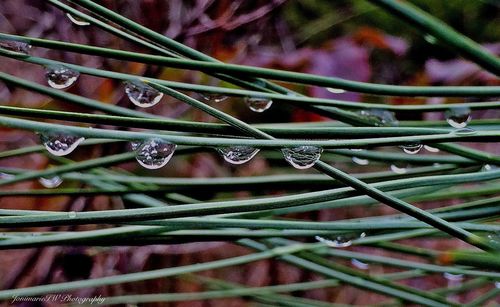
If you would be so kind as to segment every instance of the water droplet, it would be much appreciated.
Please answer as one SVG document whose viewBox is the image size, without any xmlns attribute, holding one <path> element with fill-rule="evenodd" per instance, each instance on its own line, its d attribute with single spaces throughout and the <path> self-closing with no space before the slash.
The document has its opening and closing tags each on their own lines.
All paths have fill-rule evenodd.
<svg viewBox="0 0 500 307">
<path fill-rule="evenodd" d="M 470 128 L 460 128 L 462 129 L 457 129 L 451 132 L 452 133 L 459 135 L 471 135 L 477 133 L 477 131 Z"/>
<path fill-rule="evenodd" d="M 347 91 L 343 89 L 335 88 L 327 87 L 326 90 L 332 93 L 337 94 L 345 93 Z"/>
<path fill-rule="evenodd" d="M 0 48 L 7 50 L 25 54 L 29 54 L 29 50 L 31 49 L 31 45 L 27 43 L 18 41 L 8 40 L 0 40 Z"/>
<path fill-rule="evenodd" d="M 351 264 L 357 268 L 363 270 L 367 270 L 369 268 L 369 264 L 363 262 L 353 258 L 352 260 L 351 258 Z"/>
<path fill-rule="evenodd" d="M 141 144 L 136 150 L 136 159 L 140 165 L 148 169 L 158 169 L 166 165 L 169 161 L 173 155 L 177 145 L 158 139 L 151 139 Z"/>
<path fill-rule="evenodd" d="M 494 286 L 499 289 L 500 289 L 500 281 L 496 281 L 495 283 L 494 281 Z"/>
<path fill-rule="evenodd" d="M 56 188 L 59 186 L 60 186 L 63 181 L 63 179 L 62 178 L 58 176 L 55 176 L 50 178 L 40 177 L 38 180 L 40 184 L 46 188 Z"/>
<path fill-rule="evenodd" d="M 364 166 L 369 164 L 369 160 L 368 159 L 364 159 L 357 157 L 353 156 L 355 157 L 352 157 L 352 161 L 357 164 L 359 165 L 363 165 Z"/>
<path fill-rule="evenodd" d="M 162 93 L 146 84 L 139 82 L 134 82 L 130 81 L 126 82 L 125 91 L 129 99 L 137 106 L 145 108 L 147 107 L 151 107 L 157 104 L 163 97 L 163 93 Z"/>
<path fill-rule="evenodd" d="M 353 148 L 348 150 L 350 150 L 351 151 L 356 152 L 360 152 L 364 149 L 358 148 Z"/>
<path fill-rule="evenodd" d="M 481 171 L 487 172 L 488 171 L 496 170 L 497 168 L 496 166 L 488 164 L 485 164 L 481 169 Z"/>
<path fill-rule="evenodd" d="M 441 151 L 438 148 L 432 147 L 428 145 L 424 145 L 424 149 L 430 152 L 436 153 Z"/>
<path fill-rule="evenodd" d="M 81 26 L 87 26 L 91 23 L 78 17 L 72 15 L 68 13 L 66 13 L 66 15 L 71 22 L 76 25 Z"/>
<path fill-rule="evenodd" d="M 465 128 L 470 121 L 471 119 L 471 112 L 470 108 L 466 107 L 457 107 L 449 109 L 445 112 L 446 120 L 450 126 L 457 129 L 461 128 Z"/>
<path fill-rule="evenodd" d="M 380 109 L 365 109 L 367 110 L 362 110 L 358 113 L 362 116 L 371 121 L 377 126 L 398 126 L 399 123 L 396 118 L 394 113 L 386 110 Z"/>
<path fill-rule="evenodd" d="M 463 274 L 454 274 L 446 272 L 444 274 L 443 272 L 443 277 L 448 280 L 451 281 L 462 281 L 464 277 Z"/>
<path fill-rule="evenodd" d="M 397 174 L 406 174 L 407 172 L 407 168 L 405 167 L 398 167 L 397 165 L 393 164 L 390 167 L 391 171 Z"/>
<path fill-rule="evenodd" d="M 6 173 L 0 172 L 0 179 L 3 180 L 9 180 L 15 178 L 15 175 L 10 174 Z"/>
<path fill-rule="evenodd" d="M 69 154 L 74 151 L 79 144 L 84 141 L 84 137 L 75 136 L 62 133 L 51 133 L 49 134 L 41 134 L 40 137 L 41 141 L 49 153 L 50 153 L 56 156 L 63 156 Z"/>
<path fill-rule="evenodd" d="M 47 67 L 46 74 L 48 84 L 53 88 L 58 89 L 64 89 L 69 87 L 75 83 L 78 78 L 80 74 L 76 71 L 68 68 L 62 65 L 51 66 Z"/>
<path fill-rule="evenodd" d="M 400 146 L 405 153 L 410 154 L 415 154 L 419 153 L 423 146 L 422 144 L 418 143 L 410 143 Z"/>
<path fill-rule="evenodd" d="M 271 99 L 254 97 L 246 97 L 245 100 L 246 103 L 250 109 L 251 110 L 255 112 L 261 113 L 269 109 L 271 106 L 273 102 Z"/>
<path fill-rule="evenodd" d="M 209 93 L 205 92 L 200 94 L 204 101 L 213 101 L 217 103 L 223 102 L 224 101 L 230 97 L 217 93 Z"/>
<path fill-rule="evenodd" d="M 294 167 L 298 169 L 306 169 L 312 167 L 319 159 L 323 150 L 322 148 L 313 146 L 297 146 L 299 147 L 288 148 L 284 148 L 281 150 L 284 157 L 287 162 L 288 162 Z"/>
<path fill-rule="evenodd" d="M 437 42 L 437 38 L 429 34 L 425 34 L 427 35 L 424 35 L 424 40 L 431 44 L 436 44 Z"/>
<path fill-rule="evenodd" d="M 77 217 L 77 213 L 75 211 L 72 211 L 68 212 L 68 217 L 71 218 L 75 218 Z"/>
<path fill-rule="evenodd" d="M 234 146 L 230 147 L 216 148 L 221 155 L 224 159 L 226 161 L 232 164 L 242 164 L 247 162 L 251 160 L 260 150 L 258 149 L 246 146 Z"/>
<path fill-rule="evenodd" d="M 359 236 L 356 234 L 342 234 L 337 236 L 333 238 L 326 238 L 319 236 L 315 236 L 315 239 L 320 242 L 324 243 L 331 247 L 339 248 L 343 248 L 351 246 L 354 239 L 363 238 L 366 236 L 366 232 L 362 232 Z"/>
</svg>

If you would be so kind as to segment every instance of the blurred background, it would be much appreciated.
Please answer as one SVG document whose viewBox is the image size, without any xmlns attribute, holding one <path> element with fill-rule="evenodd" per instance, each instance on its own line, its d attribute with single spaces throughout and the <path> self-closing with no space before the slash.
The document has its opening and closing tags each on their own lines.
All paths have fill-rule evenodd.
<svg viewBox="0 0 500 307">
<path fill-rule="evenodd" d="M 225 62 L 291 70 L 366 82 L 408 85 L 500 85 L 499 79 L 457 56 L 453 50 L 441 45 L 431 36 L 426 36 L 366 1 L 292 0 L 253 1 L 235 0 L 120 0 L 98 2 L 145 26 Z M 203 262 L 245 254 L 246 249 L 230 243 L 212 242 L 108 248 L 92 247 L 53 247 L 37 249 L 0 251 L 0 289 L 7 289 L 113 275 Z M 0 1 L 0 28 L 1 32 L 142 52 L 149 51 L 113 36 L 93 26 L 79 27 L 70 22 L 65 14 L 43 1 L 34 0 Z M 481 44 L 496 54 L 500 54 L 500 5 L 495 1 L 452 0 L 448 1 L 418 0 L 412 2 Z M 178 177 L 209 177 L 262 175 L 275 173 L 268 159 L 258 156 L 249 163 L 236 167 L 225 164 L 219 156 L 211 152 L 174 158 L 167 168 L 155 171 L 140 169 L 134 162 L 120 167 L 138 174 Z M 177 81 L 211 85 L 231 86 L 216 79 L 200 73 L 37 48 L 33 48 L 30 54 L 92 67 Z M 233 267 L 201 274 L 251 286 L 272 285 L 319 279 L 316 275 L 274 260 L 266 260 L 238 267 Z M 96 196 L 92 197 L 0 197 L 0 208 L 77 211 L 111 209 L 126 206 L 119 197 Z M 213 105 L 250 123 L 323 121 L 327 118 L 282 104 L 274 104 L 271 109 L 261 114 L 251 112 L 240 98 L 231 98 Z M 135 293 L 181 292 L 202 290 L 198 284 L 185 279 L 173 278 L 78 291 L 80 296 L 99 294 L 105 296 Z M 70 92 L 129 108 L 136 108 L 127 98 L 120 82 L 82 75 Z M 285 85 L 307 95 L 355 101 L 409 104 L 461 102 L 463 98 L 429 98 L 381 97 L 351 93 L 332 93 L 322 88 Z M 0 83 L 0 104 L 5 105 L 78 111 L 85 109 Z M 346 286 L 330 289 L 313 290 L 294 294 L 300 296 L 338 303 L 366 305 L 384 301 L 385 297 Z M 161 103 L 145 111 L 169 117 L 197 121 L 214 122 L 213 118 L 169 97 L 165 97 Z M 293 217 L 322 221 L 389 213 L 394 210 L 378 207 L 373 209 L 328 210 L 297 215 Z M 0 70 L 39 83 L 46 84 L 43 68 L 0 57 Z M 0 151 L 29 146 L 40 143 L 33 133 L 3 128 L 0 133 Z M 43 153 L 0 160 L 0 166 L 43 169 L 51 166 L 51 162 Z M 126 151 L 124 143 L 101 146 L 89 146 L 72 154 L 73 159 L 80 160 Z M 168 306 L 245 306 L 251 304 L 242 299 L 225 299 L 200 302 L 173 303 Z M 422 289 L 429 289 L 447 285 L 448 281 L 440 275 L 406 281 L 409 285 Z M 455 240 L 417 240 L 411 243 L 441 250 L 463 246 Z M 441 113 L 410 114 L 397 114 L 399 120 L 443 120 Z M 350 172 L 359 173 L 368 167 L 371 171 L 388 167 L 380 165 L 361 166 L 344 159 L 337 162 Z M 499 118 L 498 110 L 474 112 L 473 118 Z M 197 191 L 188 195 L 201 200 L 216 197 L 212 191 Z M 43 188 L 38 181 L 16 184 L 13 188 Z M 390 273 L 398 270 L 374 265 L 368 269 L 374 273 Z M 480 148 L 500 155 L 499 144 L 488 144 Z M 93 226 L 54 227 L 50 230 L 86 230 Z M 468 292 L 457 296 L 456 301 L 466 300 L 478 293 Z M 250 196 L 248 192 L 240 191 L 226 197 L 241 198 Z M 365 247 L 352 247 L 353 250 L 381 253 Z M 64 182 L 66 187 L 79 187 L 79 182 Z M 425 203 L 422 208 L 432 208 L 443 204 Z M 277 194 L 281 191 L 264 191 L 263 194 Z"/>
</svg>

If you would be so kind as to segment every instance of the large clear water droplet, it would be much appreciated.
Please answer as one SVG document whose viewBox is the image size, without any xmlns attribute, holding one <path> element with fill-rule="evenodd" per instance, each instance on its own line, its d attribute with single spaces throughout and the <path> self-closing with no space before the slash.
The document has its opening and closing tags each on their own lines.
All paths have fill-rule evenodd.
<svg viewBox="0 0 500 307">
<path fill-rule="evenodd" d="M 273 102 L 271 99 L 254 97 L 246 97 L 245 100 L 246 103 L 250 109 L 251 110 L 255 112 L 261 113 L 269 109 L 271 106 Z"/>
<path fill-rule="evenodd" d="M 352 161 L 356 164 L 364 166 L 369 164 L 370 160 L 361 158 L 354 156 L 352 158 Z"/>
<path fill-rule="evenodd" d="M 147 107 L 151 107 L 157 104 L 163 97 L 163 93 L 143 83 L 139 82 L 134 82 L 130 81 L 125 84 L 125 91 L 129 99 L 137 106 L 145 108 Z"/>
<path fill-rule="evenodd" d="M 352 259 L 351 260 L 351 264 L 355 267 L 362 270 L 366 270 L 369 269 L 369 264 L 366 263 L 361 261 L 354 258 Z"/>
<path fill-rule="evenodd" d="M 228 96 L 223 95 L 218 93 L 209 93 L 205 92 L 200 94 L 203 99 L 204 100 L 210 102 L 212 101 L 218 103 L 225 101 L 227 98 L 228 100 Z"/>
<path fill-rule="evenodd" d="M 481 169 L 481 171 L 486 172 L 490 171 L 497 170 L 497 166 L 489 164 L 485 164 Z"/>
<path fill-rule="evenodd" d="M 166 165 L 169 161 L 173 155 L 177 145 L 158 139 L 152 139 L 146 141 L 139 146 L 136 150 L 136 159 L 140 165 L 148 169 L 158 169 Z"/>
<path fill-rule="evenodd" d="M 29 54 L 29 50 L 31 49 L 31 45 L 27 43 L 18 41 L 8 40 L 0 40 L 0 48 L 7 50 L 25 54 Z"/>
<path fill-rule="evenodd" d="M 319 236 L 315 236 L 315 239 L 320 242 L 324 243 L 331 247 L 339 248 L 343 248 L 351 246 L 354 239 L 365 238 L 366 234 L 367 233 L 363 232 L 359 235 L 355 234 L 342 234 L 332 238 L 326 238 Z"/>
<path fill-rule="evenodd" d="M 46 188 L 56 188 L 62 184 L 63 180 L 62 178 L 58 176 L 48 178 L 42 177 L 41 176 L 38 180 L 40 184 Z"/>
<path fill-rule="evenodd" d="M 68 13 L 66 13 L 66 15 L 71 22 L 76 25 L 81 26 L 86 26 L 90 25 L 90 22 L 87 21 L 78 17 L 72 15 Z"/>
<path fill-rule="evenodd" d="M 299 146 L 297 147 L 289 148 L 285 148 L 281 149 L 283 155 L 286 161 L 290 163 L 294 167 L 298 169 L 306 169 L 312 167 L 319 159 L 323 150 L 322 148 L 313 146 Z"/>
<path fill-rule="evenodd" d="M 365 109 L 367 110 L 362 110 L 358 113 L 375 124 L 375 126 L 398 126 L 399 123 L 396 118 L 394 113 L 386 110 L 380 109 Z"/>
<path fill-rule="evenodd" d="M 217 150 L 221 155 L 224 159 L 226 161 L 232 164 L 236 164 L 236 165 L 245 163 L 251 160 L 260 150 L 252 147 L 244 146 L 233 146 L 231 147 L 227 147 L 217 148 Z"/>
<path fill-rule="evenodd" d="M 400 146 L 405 153 L 410 154 L 415 154 L 419 153 L 423 146 L 422 144 L 418 143 L 410 143 Z"/>
<path fill-rule="evenodd" d="M 43 144 L 48 152 L 56 156 L 63 156 L 69 154 L 74 151 L 79 144 L 84 141 L 83 137 L 76 136 L 63 133 L 51 133 L 47 134 L 41 134 L 40 139 Z"/>
<path fill-rule="evenodd" d="M 46 74 L 48 84 L 53 88 L 58 89 L 64 89 L 69 87 L 74 84 L 77 80 L 80 74 L 76 71 L 61 65 L 57 65 L 55 66 L 51 66 L 47 67 Z"/>
<path fill-rule="evenodd" d="M 449 109 L 445 112 L 446 120 L 451 127 L 459 129 L 461 128 L 465 128 L 470 121 L 471 119 L 471 112 L 470 108 L 466 107 L 457 107 Z"/>
</svg>

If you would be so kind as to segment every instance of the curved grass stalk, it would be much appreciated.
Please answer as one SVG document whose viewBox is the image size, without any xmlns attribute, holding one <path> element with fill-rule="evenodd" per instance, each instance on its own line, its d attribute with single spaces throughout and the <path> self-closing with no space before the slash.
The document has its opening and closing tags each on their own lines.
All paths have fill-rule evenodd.
<svg viewBox="0 0 500 307">
<path fill-rule="evenodd" d="M 153 81 L 175 89 L 212 93 L 241 97 L 261 97 L 271 99 L 275 101 L 309 103 L 314 105 L 343 107 L 351 109 L 359 109 L 376 108 L 401 112 L 428 112 L 443 111 L 457 107 L 467 107 L 473 109 L 477 109 L 500 108 L 500 103 L 496 102 L 471 102 L 443 104 L 407 105 L 393 105 L 374 103 L 367 103 L 357 102 L 301 96 L 296 96 L 265 92 L 219 87 L 201 85 L 161 80 L 150 78 Z M 174 59 L 161 56 L 138 53 L 106 48 L 50 40 L 0 33 L 0 39 L 14 40 L 28 43 L 32 45 L 49 48 L 101 56 L 123 60 L 140 62 L 141 63 L 159 65 L 171 65 L 173 60 L 176 68 L 200 69 L 197 61 L 186 59 Z M 122 80 L 129 80 L 131 75 L 119 73 L 114 73 L 97 69 L 93 69 L 78 65 L 70 64 L 34 57 L 20 56 L 4 52 L 3 55 L 13 57 L 30 63 L 42 65 L 63 64 L 79 72 L 101 77 L 113 77 Z"/>
<path fill-rule="evenodd" d="M 452 141 L 487 142 L 491 140 L 496 140 L 500 135 L 500 131 L 479 131 L 472 134 L 467 134 L 453 133 L 429 135 L 401 137 L 395 137 L 376 139 L 330 140 L 301 140 L 279 139 L 250 139 L 206 137 L 199 137 L 179 135 L 123 131 L 78 127 L 32 121 L 8 117 L 0 116 L 0 125 L 13 128 L 35 131 L 40 133 L 63 132 L 76 135 L 87 138 L 99 138 L 134 141 L 139 140 L 145 140 L 153 138 L 158 138 L 179 145 L 214 147 L 229 146 L 247 146 L 259 148 L 278 148 L 300 146 L 316 146 L 324 148 L 360 148 L 376 146 L 402 145 L 413 142 L 419 142 L 432 144 L 438 142 Z M 490 163 L 497 164 L 497 157 L 492 157 Z"/>
</svg>

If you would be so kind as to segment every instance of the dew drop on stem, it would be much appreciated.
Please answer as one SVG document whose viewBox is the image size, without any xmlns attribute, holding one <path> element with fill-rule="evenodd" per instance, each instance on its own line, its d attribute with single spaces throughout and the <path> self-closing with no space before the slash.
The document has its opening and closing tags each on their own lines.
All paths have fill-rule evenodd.
<svg viewBox="0 0 500 307">
<path fill-rule="evenodd" d="M 297 146 L 299 147 L 285 148 L 281 149 L 283 155 L 286 161 L 290 164 L 297 169 L 307 169 L 313 166 L 319 159 L 323 150 L 321 147 L 311 146 Z"/>
<path fill-rule="evenodd" d="M 237 165 L 246 163 L 252 159 L 260 150 L 252 147 L 244 146 L 233 146 L 229 147 L 216 148 L 217 150 L 222 157 L 229 163 Z"/>
<path fill-rule="evenodd" d="M 359 234 L 350 233 L 348 234 L 341 234 L 330 238 L 326 238 L 321 236 L 315 236 L 315 239 L 320 242 L 324 243 L 331 247 L 339 248 L 343 248 L 348 247 L 352 245 L 353 240 L 363 238 L 367 235 L 363 232 Z"/>
<path fill-rule="evenodd" d="M 355 267 L 362 270 L 366 270 L 369 269 L 369 264 L 368 264 L 357 259 L 353 258 L 352 260 L 351 258 L 351 264 Z"/>
<path fill-rule="evenodd" d="M 418 143 L 408 143 L 401 146 L 400 147 L 403 151 L 404 152 L 408 154 L 418 154 L 422 148 L 423 146 L 422 144 Z"/>
<path fill-rule="evenodd" d="M 458 135 L 472 135 L 477 133 L 477 131 L 466 127 L 467 128 L 463 128 L 457 129 L 451 132 L 452 133 Z"/>
<path fill-rule="evenodd" d="M 200 95 L 202 98 L 202 99 L 208 102 L 213 102 L 211 101 L 218 103 L 225 101 L 229 97 L 224 95 L 216 93 L 209 93 L 205 92 L 200 94 Z"/>
<path fill-rule="evenodd" d="M 72 211 L 68 212 L 68 217 L 71 218 L 75 218 L 77 217 L 77 213 L 75 211 Z"/>
<path fill-rule="evenodd" d="M 273 102 L 271 99 L 255 97 L 245 97 L 245 102 L 249 108 L 251 110 L 258 113 L 262 113 L 270 108 Z"/>
<path fill-rule="evenodd" d="M 428 151 L 429 152 L 431 152 L 436 153 L 441 151 L 438 148 L 432 147 L 428 145 L 424 145 L 424 149 Z"/>
<path fill-rule="evenodd" d="M 59 133 L 55 132 L 57 133 L 40 134 L 40 139 L 43 145 L 44 145 L 48 152 L 56 156 L 64 156 L 69 154 L 75 150 L 80 143 L 84 141 L 83 137 L 76 136 L 63 133 Z"/>
<path fill-rule="evenodd" d="M 133 103 L 137 106 L 144 108 L 151 107 L 155 105 L 162 99 L 163 95 L 161 92 L 144 83 L 135 81 L 128 81 L 125 85 L 125 92 L 132 103 Z"/>
<path fill-rule="evenodd" d="M 457 129 L 464 128 L 467 126 L 471 119 L 471 112 L 470 108 L 466 107 L 453 107 L 455 108 L 448 109 L 445 113 L 446 120 L 450 126 Z"/>
<path fill-rule="evenodd" d="M 166 165 L 174 154 L 177 145 L 158 139 L 152 139 L 144 142 L 136 149 L 136 159 L 141 166 L 148 169 L 158 169 Z"/>
<path fill-rule="evenodd" d="M 359 110 L 359 114 L 365 118 L 370 121 L 376 126 L 398 126 L 399 124 L 398 120 L 396 118 L 394 113 L 386 110 L 380 109 L 365 109 L 360 111 Z"/>
<path fill-rule="evenodd" d="M 356 164 L 364 166 L 369 164 L 371 162 L 367 159 L 359 158 L 360 157 L 353 156 L 352 159 L 352 161 Z"/>
<path fill-rule="evenodd" d="M 406 174 L 408 170 L 407 171 L 407 167 L 401 167 L 395 164 L 391 164 L 390 166 L 390 170 L 396 174 Z"/>
<path fill-rule="evenodd" d="M 38 180 L 40 184 L 46 188 L 56 188 L 62 184 L 63 180 L 62 178 L 58 176 L 56 176 L 48 178 L 44 177 L 40 177 Z"/>
<path fill-rule="evenodd" d="M 47 67 L 46 72 L 46 76 L 48 84 L 53 88 L 58 89 L 64 89 L 68 88 L 76 82 L 80 75 L 78 71 L 73 70 L 62 65 L 55 65 Z"/>
</svg>

